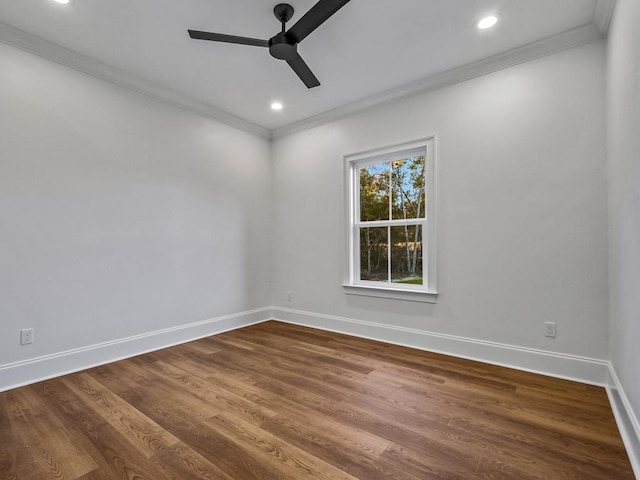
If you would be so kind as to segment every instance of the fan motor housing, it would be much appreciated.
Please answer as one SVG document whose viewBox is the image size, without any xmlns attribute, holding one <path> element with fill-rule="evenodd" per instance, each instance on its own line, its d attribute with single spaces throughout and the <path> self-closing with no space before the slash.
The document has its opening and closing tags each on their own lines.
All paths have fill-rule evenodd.
<svg viewBox="0 0 640 480">
<path fill-rule="evenodd" d="M 275 58 L 283 60 L 289 60 L 296 56 L 297 52 L 297 43 L 287 38 L 286 34 L 281 32 L 276 35 L 269 40 L 269 53 Z"/>
</svg>

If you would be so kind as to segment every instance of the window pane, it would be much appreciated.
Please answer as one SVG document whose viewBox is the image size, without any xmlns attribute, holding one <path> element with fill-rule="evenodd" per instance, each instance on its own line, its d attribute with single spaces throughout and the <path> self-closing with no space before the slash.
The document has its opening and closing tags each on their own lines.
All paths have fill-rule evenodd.
<svg viewBox="0 0 640 480">
<path fill-rule="evenodd" d="M 374 228 L 360 228 L 360 279 L 363 280 L 388 282 L 388 227 L 378 227 Z"/>
<path fill-rule="evenodd" d="M 360 188 L 360 221 L 366 221 L 389 220 L 389 163 L 381 163 L 359 168 Z"/>
<path fill-rule="evenodd" d="M 392 169 L 393 219 L 425 218 L 425 156 L 418 156 L 392 162 Z"/>
<path fill-rule="evenodd" d="M 403 226 L 391 227 L 391 240 L 392 244 L 391 253 L 391 274 L 393 283 L 403 283 L 408 284 L 423 285 L 422 256 L 422 225 L 411 225 L 409 226 Z"/>
</svg>

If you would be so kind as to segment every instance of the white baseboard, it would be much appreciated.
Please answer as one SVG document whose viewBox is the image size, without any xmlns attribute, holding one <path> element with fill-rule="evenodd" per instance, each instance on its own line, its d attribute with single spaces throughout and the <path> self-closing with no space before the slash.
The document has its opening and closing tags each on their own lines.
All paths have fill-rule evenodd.
<svg viewBox="0 0 640 480">
<path fill-rule="evenodd" d="M 120 360 L 216 334 L 254 324 L 263 322 L 272 318 L 272 308 L 262 308 L 184 325 L 75 349 L 4 365 L 0 365 L 0 392 L 52 378 Z"/>
<path fill-rule="evenodd" d="M 608 361 L 492 342 L 371 322 L 277 307 L 273 307 L 274 318 L 283 322 L 306 326 L 419 349 L 516 369 L 605 387 L 608 383 Z"/>
<path fill-rule="evenodd" d="M 609 384 L 607 387 L 607 391 L 614 415 L 629 457 L 636 478 L 640 479 L 640 423 L 626 395 L 612 364 L 610 362 L 609 367 Z"/>
</svg>

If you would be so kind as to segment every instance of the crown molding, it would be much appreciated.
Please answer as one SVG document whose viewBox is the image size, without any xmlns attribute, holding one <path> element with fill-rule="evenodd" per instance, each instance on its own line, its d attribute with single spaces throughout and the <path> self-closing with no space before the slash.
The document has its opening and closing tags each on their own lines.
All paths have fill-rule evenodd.
<svg viewBox="0 0 640 480">
<path fill-rule="evenodd" d="M 109 82 L 168 104 L 203 116 L 227 125 L 267 139 L 271 137 L 270 130 L 229 113 L 157 84 L 117 68 L 85 56 L 0 22 L 0 41 L 84 73 Z"/>
<path fill-rule="evenodd" d="M 597 0 L 593 23 L 466 65 L 401 86 L 272 130 L 261 126 L 175 91 L 52 43 L 0 22 L 0 41 L 95 77 L 177 107 L 181 108 L 266 139 L 275 139 L 332 122 L 399 99 L 426 93 L 574 47 L 606 37 L 616 0 Z"/>
<path fill-rule="evenodd" d="M 603 36 L 607 37 L 615 6 L 616 0 L 597 0 L 595 9 L 594 13 L 593 22 Z"/>
<path fill-rule="evenodd" d="M 557 35 L 469 64 L 373 95 L 349 104 L 273 130 L 272 138 L 278 138 L 326 124 L 348 116 L 363 112 L 369 109 L 404 98 L 426 93 L 507 68 L 603 38 L 601 31 L 593 24 L 588 24 Z M 612 2 L 612 0 L 597 0 L 600 3 Z"/>
</svg>

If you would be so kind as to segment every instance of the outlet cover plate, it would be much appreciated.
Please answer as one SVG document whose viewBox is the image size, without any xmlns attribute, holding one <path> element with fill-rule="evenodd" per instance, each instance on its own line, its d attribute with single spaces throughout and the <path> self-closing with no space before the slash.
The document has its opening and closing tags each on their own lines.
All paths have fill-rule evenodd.
<svg viewBox="0 0 640 480">
<path fill-rule="evenodd" d="M 557 326 L 555 322 L 545 322 L 545 337 L 554 338 L 556 338 L 557 334 Z"/>
<path fill-rule="evenodd" d="M 20 341 L 21 345 L 24 345 L 33 343 L 33 328 L 29 328 L 25 329 L 21 329 L 20 334 L 21 332 L 21 336 Z"/>
</svg>

